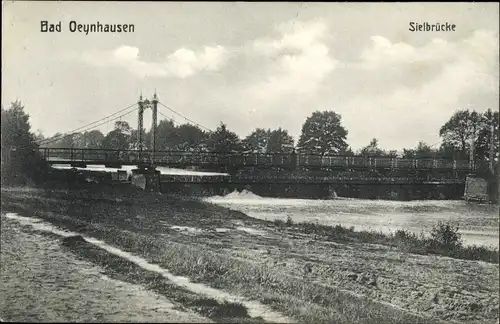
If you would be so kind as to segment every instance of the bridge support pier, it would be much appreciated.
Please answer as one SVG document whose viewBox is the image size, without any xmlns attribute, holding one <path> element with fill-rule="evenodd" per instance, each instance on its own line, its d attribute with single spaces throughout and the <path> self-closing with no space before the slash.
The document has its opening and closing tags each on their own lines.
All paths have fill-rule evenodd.
<svg viewBox="0 0 500 324">
<path fill-rule="evenodd" d="M 133 185 L 141 188 L 145 191 L 150 192 L 160 192 L 160 172 L 154 168 L 140 168 L 132 170 L 132 183 Z"/>
</svg>

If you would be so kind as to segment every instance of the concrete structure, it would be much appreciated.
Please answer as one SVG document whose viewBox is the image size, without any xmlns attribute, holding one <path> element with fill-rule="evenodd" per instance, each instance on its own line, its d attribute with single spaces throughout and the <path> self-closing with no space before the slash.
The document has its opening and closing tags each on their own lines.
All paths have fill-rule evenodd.
<svg viewBox="0 0 500 324">
<path fill-rule="evenodd" d="M 132 170 L 132 178 L 131 180 L 132 184 L 148 192 L 160 192 L 160 171 L 153 168 L 147 169 L 149 168 L 141 168 Z"/>
<path fill-rule="evenodd" d="M 464 198 L 467 201 L 489 201 L 488 188 L 488 184 L 487 180 L 483 179 L 483 178 L 472 175 L 468 175 L 466 179 L 465 185 Z"/>
</svg>

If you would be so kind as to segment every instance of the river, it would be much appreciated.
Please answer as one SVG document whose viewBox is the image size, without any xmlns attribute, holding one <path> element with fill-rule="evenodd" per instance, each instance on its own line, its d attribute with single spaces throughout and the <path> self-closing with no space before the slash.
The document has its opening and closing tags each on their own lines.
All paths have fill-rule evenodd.
<svg viewBox="0 0 500 324">
<path fill-rule="evenodd" d="M 458 227 L 465 245 L 481 245 L 499 247 L 499 205 L 484 205 L 457 200 L 429 200 L 399 201 L 340 198 L 333 200 L 320 200 L 273 198 L 264 198 L 245 190 L 240 193 L 234 192 L 223 197 L 219 196 L 205 198 L 206 201 L 227 207 L 244 213 L 252 217 L 267 220 L 281 219 L 285 220 L 289 217 L 296 222 L 316 222 L 327 225 L 341 225 L 348 228 L 352 226 L 358 230 L 372 230 L 390 233 L 400 229 L 408 230 L 418 234 L 423 233 L 427 235 L 438 221 L 448 222 Z M 225 175 L 222 173 L 211 173 L 163 167 L 159 167 L 160 174 L 205 176 L 216 175 Z M 86 170 L 113 172 L 121 169 L 107 168 L 103 165 L 88 166 Z M 126 171 L 130 174 L 134 166 L 124 166 L 121 170 Z M 54 165 L 53 167 L 63 169 L 72 168 L 68 165 Z"/>
<path fill-rule="evenodd" d="M 352 226 L 357 230 L 372 230 L 390 233 L 400 229 L 405 229 L 418 234 L 423 233 L 427 235 L 438 221 L 449 222 L 458 228 L 465 245 L 483 245 L 499 248 L 499 205 L 482 205 L 458 201 L 442 200 L 396 201 L 341 198 L 330 200 L 287 199 L 277 198 L 264 198 L 245 190 L 231 193 L 226 196 L 218 196 L 206 198 L 205 201 L 227 207 L 244 213 L 252 217 L 267 220 L 273 220 L 277 219 L 286 220 L 288 216 L 295 222 L 316 222 L 327 225 L 341 225 L 348 228 Z"/>
</svg>

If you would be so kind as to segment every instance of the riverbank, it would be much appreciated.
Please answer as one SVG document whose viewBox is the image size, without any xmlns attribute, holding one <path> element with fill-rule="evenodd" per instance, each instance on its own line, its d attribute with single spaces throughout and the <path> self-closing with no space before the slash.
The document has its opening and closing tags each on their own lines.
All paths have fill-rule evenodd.
<svg viewBox="0 0 500 324">
<path fill-rule="evenodd" d="M 289 218 L 287 221 L 275 220 L 274 223 L 280 230 L 285 231 L 298 232 L 308 234 L 313 234 L 316 238 L 321 237 L 322 240 L 337 242 L 349 242 L 373 244 L 377 244 L 394 247 L 401 251 L 411 253 L 425 255 L 431 254 L 467 260 L 475 260 L 498 264 L 499 262 L 499 253 L 498 249 L 493 249 L 482 246 L 463 246 L 458 232 L 458 228 L 452 228 L 450 225 L 439 222 L 434 226 L 430 238 L 425 237 L 422 232 L 421 236 L 405 230 L 398 230 L 393 234 L 385 234 L 381 232 L 371 231 L 355 231 L 354 228 L 346 228 L 341 225 L 331 226 L 323 225 L 315 223 L 295 223 Z"/>
<path fill-rule="evenodd" d="M 375 238 L 370 243 L 383 242 L 392 237 L 399 231 L 403 230 L 418 234 L 418 238 L 430 238 L 433 228 L 440 222 L 451 225 L 454 230 L 457 226 L 464 247 L 480 246 L 487 247 L 489 251 L 498 250 L 499 226 L 499 207 L 494 205 L 470 203 L 463 201 L 439 201 L 425 200 L 406 202 L 400 201 L 341 198 L 330 200 L 316 200 L 269 198 L 256 195 L 252 192 L 243 190 L 242 192 L 233 192 L 227 195 L 204 198 L 204 201 L 239 211 L 251 217 L 264 220 L 286 222 L 288 217 L 293 224 L 305 223 L 306 226 L 317 225 L 329 227 L 325 231 L 334 234 L 336 226 L 341 225 L 340 231 L 349 229 L 354 235 L 368 231 L 366 238 Z M 384 240 L 377 239 L 381 233 Z"/>
<path fill-rule="evenodd" d="M 495 323 L 498 318 L 498 264 L 459 260 L 444 257 L 406 253 L 392 247 L 354 242 L 325 240 L 312 233 L 284 231 L 271 222 L 251 218 L 241 213 L 191 199 L 161 195 L 148 194 L 128 187 L 120 191 L 109 189 L 104 193 L 95 186 L 74 191 L 62 190 L 2 189 L 2 210 L 16 212 L 24 216 L 37 216 L 59 227 L 96 238 L 116 247 L 139 256 L 176 274 L 188 277 L 192 280 L 257 301 L 299 322 L 318 323 L 370 323 L 374 322 L 395 323 L 425 323 L 454 320 L 470 323 Z"/>
</svg>

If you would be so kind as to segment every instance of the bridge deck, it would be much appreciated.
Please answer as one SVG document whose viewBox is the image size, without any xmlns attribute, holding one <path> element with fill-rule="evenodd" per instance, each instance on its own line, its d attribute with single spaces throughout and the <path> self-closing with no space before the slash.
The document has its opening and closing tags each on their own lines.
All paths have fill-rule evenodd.
<svg viewBox="0 0 500 324">
<path fill-rule="evenodd" d="M 155 165 L 182 168 L 192 166 L 215 168 L 223 166 L 228 167 L 256 167 L 260 168 L 279 167 L 287 169 L 293 169 L 299 167 L 313 168 L 348 169 L 402 169 L 425 170 L 450 170 L 471 171 L 475 169 L 465 160 L 419 159 L 408 159 L 384 157 L 352 156 L 327 156 L 315 155 L 274 153 L 270 154 L 236 153 L 190 152 L 159 151 L 159 152 L 128 150 L 82 149 L 54 149 L 42 148 L 40 150 L 43 157 L 51 164 L 111 165 L 117 166 L 126 165 L 144 165 L 151 164 L 153 160 Z"/>
</svg>

